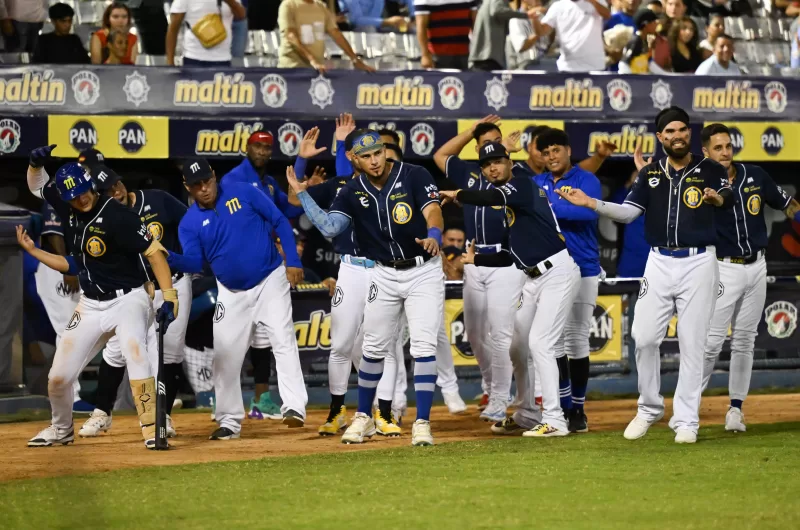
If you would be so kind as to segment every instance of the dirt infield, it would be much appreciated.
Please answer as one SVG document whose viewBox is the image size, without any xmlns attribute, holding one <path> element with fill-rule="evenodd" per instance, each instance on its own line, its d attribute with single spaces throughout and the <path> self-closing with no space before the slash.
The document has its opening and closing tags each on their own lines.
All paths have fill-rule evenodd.
<svg viewBox="0 0 800 530">
<path fill-rule="evenodd" d="M 40 448 L 26 448 L 26 441 L 47 425 L 45 421 L 2 425 L 3 444 L 0 450 L 0 481 L 67 475 L 74 475 L 125 468 L 236 460 L 340 451 L 358 451 L 405 446 L 410 443 L 410 422 L 405 425 L 403 437 L 393 439 L 376 438 L 360 446 L 340 444 L 340 437 L 320 438 L 315 430 L 325 420 L 326 411 L 310 411 L 306 428 L 290 430 L 276 421 L 245 421 L 241 439 L 228 442 L 211 442 L 206 439 L 215 426 L 207 413 L 179 414 L 174 417 L 178 437 L 171 441 L 171 450 L 166 452 L 147 451 L 143 446 L 136 416 L 115 417 L 111 432 L 94 439 L 77 439 L 75 444 L 64 447 Z M 471 404 L 469 413 L 461 416 L 450 416 L 444 407 L 433 407 L 433 431 L 438 443 L 492 438 L 488 424 L 479 420 L 475 406 Z M 750 396 L 745 410 L 748 424 L 800 421 L 800 394 Z M 635 413 L 636 405 L 634 400 L 618 400 L 587 403 L 587 413 L 592 431 L 623 430 Z M 710 397 L 703 400 L 701 419 L 704 425 L 723 423 L 728 401 L 726 397 Z M 84 420 L 76 416 L 76 432 Z M 409 411 L 408 420 L 413 417 L 413 411 Z"/>
</svg>

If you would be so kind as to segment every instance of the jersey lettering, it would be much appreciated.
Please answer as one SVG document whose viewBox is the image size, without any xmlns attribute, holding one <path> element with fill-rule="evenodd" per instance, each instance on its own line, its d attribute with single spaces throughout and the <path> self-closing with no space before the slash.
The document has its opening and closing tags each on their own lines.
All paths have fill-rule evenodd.
<svg viewBox="0 0 800 530">
<path fill-rule="evenodd" d="M 239 198 L 234 197 L 225 203 L 228 208 L 230 213 L 232 214 L 241 209 L 241 205 L 238 199 Z"/>
</svg>

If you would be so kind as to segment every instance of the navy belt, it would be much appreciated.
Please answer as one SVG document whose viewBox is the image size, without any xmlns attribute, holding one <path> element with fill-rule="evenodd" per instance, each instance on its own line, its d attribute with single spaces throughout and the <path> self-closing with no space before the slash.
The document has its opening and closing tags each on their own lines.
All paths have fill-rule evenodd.
<svg viewBox="0 0 800 530">
<path fill-rule="evenodd" d="M 698 255 L 706 252 L 706 247 L 671 248 L 663 247 L 653 247 L 653 250 L 662 255 L 678 258 L 683 258 Z"/>
<path fill-rule="evenodd" d="M 134 289 L 128 288 L 111 291 L 107 293 L 96 293 L 83 292 L 84 296 L 93 300 L 100 301 L 110 301 L 129 293 Z"/>
</svg>

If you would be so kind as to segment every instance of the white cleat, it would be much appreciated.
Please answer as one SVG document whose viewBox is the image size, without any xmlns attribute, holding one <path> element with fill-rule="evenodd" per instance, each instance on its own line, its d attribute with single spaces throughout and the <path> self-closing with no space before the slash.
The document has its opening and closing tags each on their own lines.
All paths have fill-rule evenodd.
<svg viewBox="0 0 800 530">
<path fill-rule="evenodd" d="M 67 429 L 60 429 L 52 425 L 51 425 L 41 431 L 27 443 L 28 447 L 47 447 L 58 444 L 67 445 L 74 442 L 74 431 L 72 426 Z"/>
<path fill-rule="evenodd" d="M 740 408 L 730 407 L 726 415 L 725 426 L 725 431 L 738 432 L 746 432 L 746 427 L 743 413 Z"/>
<path fill-rule="evenodd" d="M 635 440 L 644 437 L 651 426 L 659 421 L 663 418 L 663 411 L 651 422 L 637 415 L 629 424 L 624 431 L 624 438 L 630 440 Z"/>
<path fill-rule="evenodd" d="M 347 429 L 342 437 L 342 443 L 347 444 L 357 444 L 364 443 L 365 438 L 369 439 L 376 434 L 376 429 L 374 419 L 363 413 L 357 411 L 350 425 Z"/>
<path fill-rule="evenodd" d="M 80 437 L 97 437 L 102 433 L 110 430 L 112 423 L 112 417 L 108 415 L 103 411 L 99 409 L 94 409 L 90 416 L 82 426 L 78 433 Z"/>
<path fill-rule="evenodd" d="M 434 445 L 434 441 L 430 427 L 430 421 L 420 419 L 415 421 L 412 427 L 412 446 L 430 446 Z"/>
<path fill-rule="evenodd" d="M 697 441 L 697 434 L 689 429 L 681 428 L 676 431 L 675 443 L 685 444 L 694 443 Z"/>
<path fill-rule="evenodd" d="M 176 433 L 172 419 L 170 415 L 166 415 L 166 421 L 167 425 L 166 428 L 167 434 L 167 438 L 175 438 L 177 434 Z"/>
<path fill-rule="evenodd" d="M 467 407 L 465 403 L 457 390 L 453 392 L 448 392 L 442 391 L 442 394 L 444 401 L 448 408 L 450 414 L 456 415 L 461 414 L 467 411 Z"/>
</svg>

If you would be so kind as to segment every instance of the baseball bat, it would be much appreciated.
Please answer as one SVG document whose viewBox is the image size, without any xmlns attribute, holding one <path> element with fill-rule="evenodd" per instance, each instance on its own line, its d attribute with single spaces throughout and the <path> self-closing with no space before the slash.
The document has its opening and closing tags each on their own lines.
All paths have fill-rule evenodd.
<svg viewBox="0 0 800 530">
<path fill-rule="evenodd" d="M 164 339 L 165 327 L 163 322 L 159 322 L 157 331 L 158 345 L 158 362 L 157 385 L 156 414 L 156 427 L 155 450 L 167 450 L 168 448 L 166 410 L 167 412 L 166 391 L 164 380 Z"/>
</svg>

